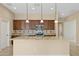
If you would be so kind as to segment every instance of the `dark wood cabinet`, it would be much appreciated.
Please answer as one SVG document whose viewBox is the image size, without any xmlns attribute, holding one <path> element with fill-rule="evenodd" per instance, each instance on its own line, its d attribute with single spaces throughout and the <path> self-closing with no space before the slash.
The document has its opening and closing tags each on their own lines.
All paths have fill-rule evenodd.
<svg viewBox="0 0 79 59">
<path fill-rule="evenodd" d="M 34 30 L 36 25 L 39 25 L 40 24 L 40 20 L 30 20 L 29 26 L 29 30 L 30 29 Z"/>
<path fill-rule="evenodd" d="M 55 25 L 54 20 L 50 20 L 49 22 L 48 20 L 48 29 L 50 30 L 54 30 L 55 29 Z"/>
<path fill-rule="evenodd" d="M 54 20 L 44 20 L 44 23 L 40 23 L 40 20 L 30 20 L 29 23 L 26 23 L 26 20 L 13 20 L 13 30 L 22 30 L 29 29 L 34 30 L 36 25 L 44 25 L 44 29 L 47 30 L 54 30 L 55 28 L 55 24 Z"/>
<path fill-rule="evenodd" d="M 48 20 L 44 20 L 44 29 L 47 30 L 48 30 L 49 25 L 48 24 Z"/>
<path fill-rule="evenodd" d="M 14 20 L 13 23 L 13 29 L 16 30 L 22 29 L 21 26 L 22 24 L 20 20 Z"/>
</svg>

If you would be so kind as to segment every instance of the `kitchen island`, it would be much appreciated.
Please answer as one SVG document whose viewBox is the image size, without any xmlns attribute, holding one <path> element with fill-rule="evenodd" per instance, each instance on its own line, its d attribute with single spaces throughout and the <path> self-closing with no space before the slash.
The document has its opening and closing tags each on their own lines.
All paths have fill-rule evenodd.
<svg viewBox="0 0 79 59">
<path fill-rule="evenodd" d="M 69 49 L 71 48 L 69 47 L 69 42 L 67 40 L 58 40 L 58 39 L 55 39 L 53 40 L 52 36 L 51 38 L 48 37 L 48 38 L 47 37 L 45 38 L 45 37 L 42 38 L 42 37 L 38 37 L 39 39 L 36 39 L 37 38 L 36 36 L 35 37 L 17 37 L 17 38 L 14 38 L 12 39 L 13 40 L 13 55 L 16 56 L 18 55 L 18 56 L 27 56 L 27 55 L 61 55 L 62 56 L 62 55 L 65 55 L 67 56 L 70 55 L 70 52 Z M 47 38 L 47 39 L 46 39 Z"/>
</svg>

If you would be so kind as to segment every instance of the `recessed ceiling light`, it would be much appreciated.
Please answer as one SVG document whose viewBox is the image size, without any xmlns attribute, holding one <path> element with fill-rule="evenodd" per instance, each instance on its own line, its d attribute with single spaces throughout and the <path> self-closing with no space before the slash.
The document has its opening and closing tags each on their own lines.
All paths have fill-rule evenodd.
<svg viewBox="0 0 79 59">
<path fill-rule="evenodd" d="M 12 7 L 15 9 L 16 9 L 16 7 Z"/>
<path fill-rule="evenodd" d="M 32 8 L 32 10 L 35 10 L 35 8 Z"/>
<path fill-rule="evenodd" d="M 54 8 L 51 8 L 52 11 Z"/>
</svg>

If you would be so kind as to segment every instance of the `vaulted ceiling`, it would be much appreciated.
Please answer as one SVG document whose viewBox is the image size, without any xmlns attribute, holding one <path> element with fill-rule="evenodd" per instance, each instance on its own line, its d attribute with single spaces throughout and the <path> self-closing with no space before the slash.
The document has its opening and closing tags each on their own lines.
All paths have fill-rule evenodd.
<svg viewBox="0 0 79 59">
<path fill-rule="evenodd" d="M 28 13 L 31 14 L 40 14 L 41 16 L 41 4 L 42 6 L 42 14 L 45 15 L 43 14 L 47 15 L 45 14 L 50 14 L 54 15 L 56 10 L 54 9 L 57 8 L 58 10 L 59 15 L 60 13 L 60 17 L 64 17 L 76 12 L 79 11 L 79 3 L 57 3 L 55 7 L 55 3 L 41 3 L 43 4 L 39 3 L 28 3 Z M 17 14 L 20 13 L 18 14 L 22 13 L 26 14 L 27 12 L 27 4 L 25 3 L 4 3 L 3 5 L 7 7 L 9 9 L 16 14 Z"/>
</svg>

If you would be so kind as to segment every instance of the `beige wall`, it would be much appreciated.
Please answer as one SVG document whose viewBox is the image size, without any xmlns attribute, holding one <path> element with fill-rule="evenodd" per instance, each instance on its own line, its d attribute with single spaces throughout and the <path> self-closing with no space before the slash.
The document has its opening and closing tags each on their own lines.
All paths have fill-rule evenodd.
<svg viewBox="0 0 79 59">
<path fill-rule="evenodd" d="M 77 12 L 65 18 L 65 22 L 68 21 L 74 20 L 76 23 L 76 29 L 75 27 L 76 31 L 76 39 L 75 39 L 77 44 L 79 44 L 79 12 Z"/>
<path fill-rule="evenodd" d="M 10 21 L 10 29 L 12 33 L 13 29 L 12 31 L 13 28 L 13 23 L 12 25 L 13 21 L 12 23 L 14 16 L 14 14 L 9 10 L 7 8 L 0 4 L 0 20 L 5 20 Z"/>
</svg>

